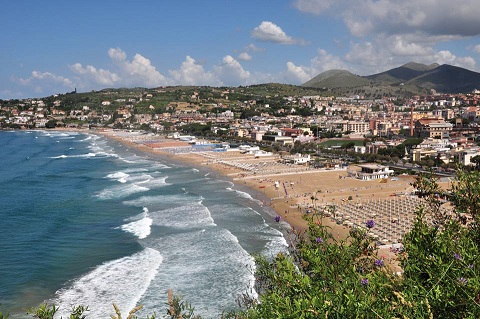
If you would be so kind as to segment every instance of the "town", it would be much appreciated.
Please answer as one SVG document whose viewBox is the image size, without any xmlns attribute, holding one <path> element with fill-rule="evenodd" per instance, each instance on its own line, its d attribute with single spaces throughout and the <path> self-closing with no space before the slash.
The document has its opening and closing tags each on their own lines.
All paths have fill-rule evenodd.
<svg viewBox="0 0 480 319">
<path fill-rule="evenodd" d="M 480 111 L 480 91 L 460 94 L 441 94 L 431 90 L 428 95 L 396 94 L 385 95 L 366 93 L 361 90 L 352 90 L 348 96 L 333 95 L 331 90 L 299 87 L 290 85 L 266 84 L 242 87 L 163 87 L 151 89 L 107 89 L 85 93 L 70 92 L 37 99 L 1 100 L 0 129 L 99 129 L 106 128 L 132 130 L 141 130 L 147 133 L 179 138 L 186 137 L 192 144 L 207 139 L 259 146 L 262 150 L 295 154 L 308 154 L 308 160 L 299 162 L 319 167 L 340 165 L 346 161 L 355 163 L 376 162 L 413 168 L 417 167 L 432 168 L 440 172 L 451 172 L 457 164 L 468 166 L 480 165 L 480 150 L 478 146 Z"/>
</svg>

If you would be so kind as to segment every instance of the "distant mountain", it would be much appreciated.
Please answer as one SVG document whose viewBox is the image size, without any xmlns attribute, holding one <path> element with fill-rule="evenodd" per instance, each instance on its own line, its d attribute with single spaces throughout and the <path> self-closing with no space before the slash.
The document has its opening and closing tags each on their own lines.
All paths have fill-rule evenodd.
<svg viewBox="0 0 480 319">
<path fill-rule="evenodd" d="M 407 82 L 432 70 L 438 67 L 440 65 L 436 64 L 427 65 L 411 62 L 402 66 L 380 73 L 364 77 L 375 82 L 385 82 L 394 84 L 399 83 Z"/>
<path fill-rule="evenodd" d="M 348 71 L 344 70 L 330 70 L 322 73 L 318 75 L 312 79 L 301 85 L 307 87 L 326 88 L 349 87 L 357 87 L 367 85 L 369 85 L 369 80 L 357 75 L 355 75 Z"/>
<path fill-rule="evenodd" d="M 427 65 L 411 62 L 402 66 L 380 73 L 367 76 L 358 76 L 344 70 L 332 70 L 324 72 L 303 84 L 304 87 L 327 88 L 336 88 L 355 87 L 360 88 L 372 85 L 378 87 L 400 86 L 417 87 L 419 91 L 434 89 L 439 92 L 448 93 L 452 93 L 471 92 L 472 90 L 480 88 L 480 73 L 474 72 L 466 69 L 445 64 L 441 65 L 435 64 Z"/>
</svg>

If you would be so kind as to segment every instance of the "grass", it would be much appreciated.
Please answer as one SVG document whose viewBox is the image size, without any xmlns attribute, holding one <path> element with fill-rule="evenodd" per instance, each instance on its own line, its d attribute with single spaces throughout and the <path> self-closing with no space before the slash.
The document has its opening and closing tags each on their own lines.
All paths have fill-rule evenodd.
<svg viewBox="0 0 480 319">
<path fill-rule="evenodd" d="M 362 146 L 363 144 L 363 140 L 357 140 L 339 139 L 331 139 L 318 144 L 322 147 L 323 147 L 342 146 L 349 143 L 353 142 L 358 146 Z"/>
</svg>

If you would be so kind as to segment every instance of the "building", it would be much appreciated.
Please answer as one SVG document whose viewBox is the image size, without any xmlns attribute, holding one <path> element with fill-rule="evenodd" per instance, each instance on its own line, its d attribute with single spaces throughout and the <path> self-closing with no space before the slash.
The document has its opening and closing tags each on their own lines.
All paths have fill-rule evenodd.
<svg viewBox="0 0 480 319">
<path fill-rule="evenodd" d="M 283 157 L 283 162 L 286 163 L 292 163 L 297 165 L 306 164 L 310 162 L 311 158 L 309 154 L 305 155 L 303 155 L 298 153 L 294 155 L 288 155 Z"/>
<path fill-rule="evenodd" d="M 434 118 L 424 118 L 416 121 L 414 128 L 414 136 L 421 138 L 431 138 L 448 139 L 453 128 L 453 126 L 451 123 L 447 123 L 444 119 Z"/>
<path fill-rule="evenodd" d="M 362 165 L 358 165 L 361 169 L 361 171 L 348 171 L 348 176 L 356 178 L 363 180 L 372 180 L 388 178 L 393 172 L 393 170 L 390 170 L 388 166 L 386 166 L 375 164 L 366 164 Z"/>
<path fill-rule="evenodd" d="M 476 165 L 475 163 L 471 161 L 474 156 L 480 155 L 480 150 L 476 149 L 467 149 L 469 150 L 464 150 L 460 152 L 456 153 L 458 154 L 458 162 L 463 165 L 471 165 L 475 166 Z"/>
<path fill-rule="evenodd" d="M 358 134 L 365 134 L 370 133 L 370 122 L 356 121 L 343 120 L 339 120 L 337 121 L 332 121 L 330 124 L 331 127 L 339 130 L 343 132 L 350 132 Z"/>
<path fill-rule="evenodd" d="M 293 145 L 294 141 L 292 137 L 285 136 L 271 135 L 263 135 L 262 138 L 263 141 L 269 141 L 283 145 Z"/>
</svg>

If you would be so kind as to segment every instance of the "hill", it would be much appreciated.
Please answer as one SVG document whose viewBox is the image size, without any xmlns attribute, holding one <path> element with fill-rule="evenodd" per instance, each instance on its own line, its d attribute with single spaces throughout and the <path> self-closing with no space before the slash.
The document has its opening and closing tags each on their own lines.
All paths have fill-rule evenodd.
<svg viewBox="0 0 480 319">
<path fill-rule="evenodd" d="M 326 88 L 349 87 L 357 87 L 367 85 L 369 85 L 369 80 L 357 75 L 355 75 L 348 71 L 344 70 L 329 70 L 318 75 L 312 79 L 301 85 L 307 87 Z"/>
<path fill-rule="evenodd" d="M 435 64 L 427 65 L 411 62 L 399 67 L 376 74 L 365 76 L 357 76 L 345 70 L 330 70 L 322 73 L 301 85 L 304 87 L 327 88 L 334 89 L 341 89 L 346 87 L 353 88 L 364 89 L 370 86 L 381 87 L 387 91 L 389 87 L 396 87 L 400 86 L 414 94 L 434 89 L 439 92 L 446 93 L 453 93 L 470 92 L 475 89 L 480 88 L 480 73 L 472 71 L 466 69 L 445 64 L 441 65 Z"/>
</svg>

